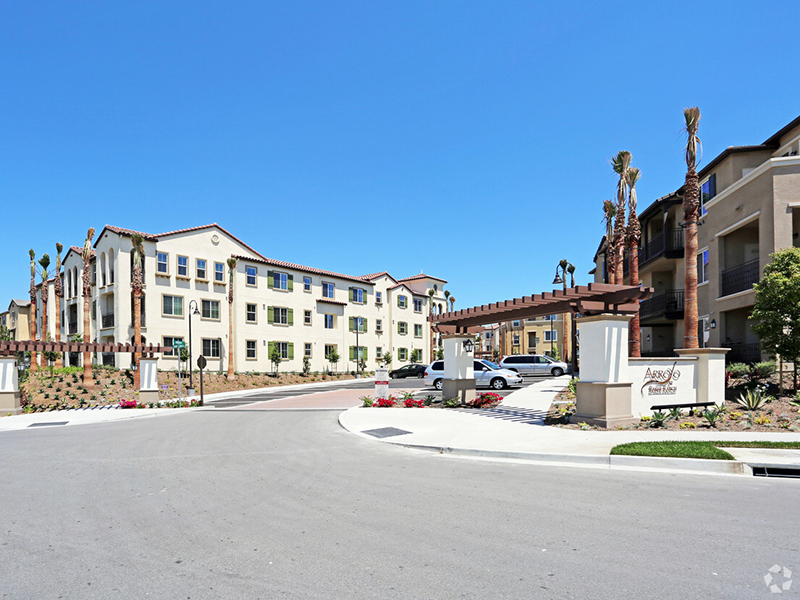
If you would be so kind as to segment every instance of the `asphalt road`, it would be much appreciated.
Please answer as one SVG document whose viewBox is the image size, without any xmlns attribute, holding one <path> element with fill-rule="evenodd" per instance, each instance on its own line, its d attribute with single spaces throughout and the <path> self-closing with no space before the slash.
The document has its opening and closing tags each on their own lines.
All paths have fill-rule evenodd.
<svg viewBox="0 0 800 600">
<path fill-rule="evenodd" d="M 342 431 L 333 412 L 206 411 L 94 425 L 15 431 L 0 434 L 0 532 L 0 598 L 128 599 L 289 598 L 676 598 L 773 598 L 763 580 L 772 565 L 787 566 L 800 577 L 800 521 L 797 517 L 799 481 L 775 479 L 689 476 L 560 468 L 458 459 L 372 442 Z M 799 583 L 781 597 L 797 597 Z"/>
</svg>

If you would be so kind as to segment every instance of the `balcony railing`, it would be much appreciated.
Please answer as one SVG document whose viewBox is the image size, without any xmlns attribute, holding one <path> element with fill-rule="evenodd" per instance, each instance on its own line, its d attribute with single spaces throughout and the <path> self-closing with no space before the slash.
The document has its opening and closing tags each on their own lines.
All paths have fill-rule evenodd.
<svg viewBox="0 0 800 600">
<path fill-rule="evenodd" d="M 114 314 L 113 313 L 109 314 L 102 315 L 102 328 L 109 328 L 114 327 Z"/>
<path fill-rule="evenodd" d="M 640 303 L 639 314 L 641 320 L 658 317 L 664 317 L 668 319 L 678 319 L 683 318 L 684 306 L 684 290 L 665 290 L 657 293 Z"/>
<path fill-rule="evenodd" d="M 721 296 L 725 296 L 739 292 L 751 289 L 753 285 L 759 281 L 759 259 L 754 259 L 736 267 L 723 271 L 721 275 Z"/>
<path fill-rule="evenodd" d="M 115 353 L 102 353 L 102 363 L 104 366 L 108 366 L 115 367 Z"/>
<path fill-rule="evenodd" d="M 68 331 L 69 335 L 73 335 L 77 334 L 78 326 L 77 327 L 77 322 L 73 323 L 69 323 Z"/>
<path fill-rule="evenodd" d="M 725 357 L 727 363 L 745 363 L 752 364 L 761 361 L 760 343 L 757 342 L 753 343 L 727 343 L 723 346 L 731 348 Z"/>
<path fill-rule="evenodd" d="M 673 255 L 668 257 L 678 258 L 683 255 L 684 243 L 684 229 L 667 229 L 651 237 L 639 250 L 639 262 L 642 263 L 652 260 L 664 254 Z"/>
</svg>

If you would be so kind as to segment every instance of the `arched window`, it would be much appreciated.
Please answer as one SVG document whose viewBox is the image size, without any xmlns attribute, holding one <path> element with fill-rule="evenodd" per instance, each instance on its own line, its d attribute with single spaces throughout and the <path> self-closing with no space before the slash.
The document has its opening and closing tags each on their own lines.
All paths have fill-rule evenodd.
<svg viewBox="0 0 800 600">
<path fill-rule="evenodd" d="M 100 274 L 101 284 L 100 282 L 101 287 L 105 287 L 107 285 L 106 262 L 106 254 L 101 252 L 100 261 Z"/>
<path fill-rule="evenodd" d="M 108 259 L 108 265 L 109 277 L 108 281 L 110 285 L 113 285 L 115 281 L 115 273 L 114 254 L 114 250 L 109 248 Z"/>
</svg>

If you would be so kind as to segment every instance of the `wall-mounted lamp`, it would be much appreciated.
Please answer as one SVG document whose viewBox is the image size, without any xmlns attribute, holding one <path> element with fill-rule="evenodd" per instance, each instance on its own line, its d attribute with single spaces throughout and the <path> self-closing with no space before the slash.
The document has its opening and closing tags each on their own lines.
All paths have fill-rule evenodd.
<svg viewBox="0 0 800 600">
<path fill-rule="evenodd" d="M 712 319 L 710 325 L 712 330 L 716 328 L 716 320 L 714 319 Z"/>
<path fill-rule="evenodd" d="M 474 345 L 472 341 L 473 340 L 468 339 L 463 342 L 463 347 L 465 352 L 470 354 L 473 350 Z"/>
<path fill-rule="evenodd" d="M 646 341 L 649 342 L 651 341 L 651 336 L 648 334 L 646 337 Z"/>
</svg>

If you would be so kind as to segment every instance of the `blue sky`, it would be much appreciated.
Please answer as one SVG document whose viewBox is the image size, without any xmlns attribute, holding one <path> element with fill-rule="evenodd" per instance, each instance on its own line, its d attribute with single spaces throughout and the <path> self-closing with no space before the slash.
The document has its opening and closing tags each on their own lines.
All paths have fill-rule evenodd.
<svg viewBox="0 0 800 600">
<path fill-rule="evenodd" d="M 0 187 L 4 219 L 0 247 L 0 305 L 28 295 L 28 248 L 54 256 L 56 243 L 81 245 L 88 227 L 111 224 L 153 233 L 217 222 L 267 256 L 350 274 L 387 270 L 398 277 L 424 272 L 447 279 L 458 309 L 550 289 L 556 263 L 565 257 L 577 266 L 578 283 L 586 283 L 601 234 L 601 200 L 613 197 L 615 178 L 607 160 L 619 150 L 628 149 L 643 175 L 638 187 L 640 207 L 682 185 L 682 108 L 699 105 L 705 163 L 729 145 L 760 143 L 800 114 L 800 82 L 796 49 L 800 2 L 636 3 L 622 12 L 607 3 L 547 2 L 160 2 L 7 2 L 0 4 Z"/>
</svg>

